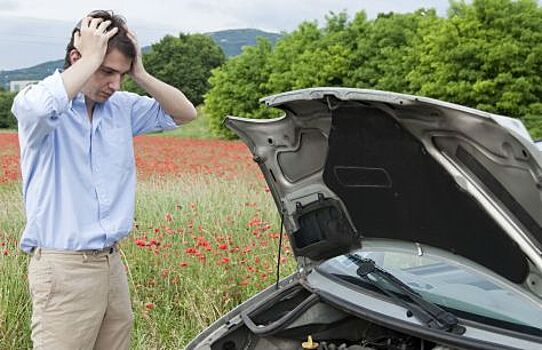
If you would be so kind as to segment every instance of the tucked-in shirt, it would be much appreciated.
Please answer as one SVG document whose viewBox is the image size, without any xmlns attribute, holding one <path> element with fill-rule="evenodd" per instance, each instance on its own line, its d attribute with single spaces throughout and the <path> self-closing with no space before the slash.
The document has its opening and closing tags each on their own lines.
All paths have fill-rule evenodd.
<svg viewBox="0 0 542 350">
<path fill-rule="evenodd" d="M 96 103 L 91 121 L 88 116 L 83 94 L 79 93 L 73 100 L 69 100 L 59 71 L 37 84 L 27 87 L 16 96 L 12 110 L 18 121 L 21 154 L 22 188 L 27 221 L 20 243 L 21 249 L 29 253 L 35 247 L 39 247 L 57 250 L 85 250 L 102 249 L 112 245 L 127 235 L 132 228 L 135 202 L 135 185 L 136 181 L 133 136 L 148 132 L 176 128 L 173 119 L 165 113 L 155 99 L 126 92 L 116 92 L 104 103 Z"/>
</svg>

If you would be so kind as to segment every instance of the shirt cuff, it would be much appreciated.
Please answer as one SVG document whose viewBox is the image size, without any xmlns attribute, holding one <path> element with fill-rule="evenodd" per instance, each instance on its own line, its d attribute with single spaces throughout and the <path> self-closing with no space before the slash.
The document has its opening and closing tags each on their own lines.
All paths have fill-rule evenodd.
<svg viewBox="0 0 542 350">
<path fill-rule="evenodd" d="M 159 127 L 163 130 L 169 130 L 176 129 L 178 126 L 174 121 L 172 117 L 171 116 L 167 114 L 163 114 L 160 119 L 159 122 Z"/>
<path fill-rule="evenodd" d="M 64 113 L 69 107 L 69 102 L 67 92 L 65 87 L 59 70 L 56 70 L 54 74 L 48 77 L 42 81 L 43 87 L 50 93 L 52 105 L 53 110 L 58 114 Z"/>
</svg>

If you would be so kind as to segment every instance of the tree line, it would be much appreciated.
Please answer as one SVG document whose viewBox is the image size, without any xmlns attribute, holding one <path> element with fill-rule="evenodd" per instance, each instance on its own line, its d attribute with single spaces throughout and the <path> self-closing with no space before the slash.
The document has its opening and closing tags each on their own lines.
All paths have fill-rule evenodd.
<svg viewBox="0 0 542 350">
<path fill-rule="evenodd" d="M 285 34 L 274 46 L 266 39 L 260 38 L 255 46 L 246 46 L 240 55 L 226 60 L 221 48 L 208 36 L 201 34 L 181 34 L 177 36 L 166 36 L 143 55 L 145 66 L 150 73 L 182 90 L 196 105 L 203 104 L 212 131 L 217 137 L 234 138 L 233 134 L 223 127 L 222 120 L 227 115 L 257 118 L 277 117 L 280 113 L 257 102 L 261 97 L 294 89 L 321 86 L 334 86 L 377 89 L 431 97 L 495 113 L 522 119 L 536 139 L 542 137 L 542 9 L 536 0 L 475 0 L 471 2 L 451 0 L 446 17 L 439 17 L 433 9 L 422 9 L 406 14 L 393 13 L 381 14 L 370 20 L 362 10 L 351 17 L 346 13 L 330 13 L 322 26 L 315 22 L 303 22 L 294 31 Z M 8 111 L 14 94 L 0 91 L 0 128 L 14 127 L 15 121 Z M 128 78 L 123 84 L 125 90 L 144 93 Z"/>
<path fill-rule="evenodd" d="M 434 10 L 421 9 L 412 13 L 402 14 L 395 13 L 381 14 L 374 19 L 368 19 L 364 12 L 357 12 L 351 20 L 346 13 L 330 14 L 322 28 L 315 22 L 303 22 L 297 29 L 281 38 L 274 48 L 263 38 L 256 46 L 245 48 L 242 54 L 228 61 L 221 67 L 214 70 L 210 79 L 211 87 L 206 95 L 204 109 L 208 115 L 214 134 L 226 137 L 234 136 L 222 127 L 222 119 L 227 114 L 257 118 L 267 118 L 278 114 L 256 102 L 261 97 L 294 89 L 321 86 L 338 86 L 377 89 L 431 97 L 476 108 L 494 113 L 520 118 L 525 122 L 535 137 L 542 137 L 542 11 L 536 0 L 474 0 L 469 3 L 462 1 L 451 1 L 447 16 L 439 17 Z"/>
</svg>

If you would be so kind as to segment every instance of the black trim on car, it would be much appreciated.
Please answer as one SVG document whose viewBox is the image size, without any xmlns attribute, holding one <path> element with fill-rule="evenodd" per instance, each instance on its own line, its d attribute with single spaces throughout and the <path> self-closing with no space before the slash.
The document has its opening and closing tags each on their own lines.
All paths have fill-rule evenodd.
<svg viewBox="0 0 542 350">
<path fill-rule="evenodd" d="M 285 314 L 276 319 L 265 324 L 256 324 L 258 313 L 266 312 L 271 307 L 284 300 L 294 299 L 295 295 L 304 291 L 309 292 L 300 284 L 294 283 L 284 288 L 276 291 L 268 296 L 264 299 L 247 308 L 240 313 L 242 319 L 249 330 L 259 336 L 268 336 L 278 333 L 311 307 L 320 301 L 318 295 L 310 294 L 295 306 L 291 305 L 291 310 L 286 311 Z"/>
</svg>

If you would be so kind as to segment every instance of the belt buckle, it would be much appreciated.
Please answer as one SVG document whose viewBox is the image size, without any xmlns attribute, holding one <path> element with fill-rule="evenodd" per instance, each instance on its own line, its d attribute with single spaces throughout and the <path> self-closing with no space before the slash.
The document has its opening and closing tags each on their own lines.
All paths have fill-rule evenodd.
<svg viewBox="0 0 542 350">
<path fill-rule="evenodd" d="M 92 255 L 96 256 L 97 255 L 101 253 L 112 254 L 116 251 L 117 251 L 118 247 L 117 243 L 115 242 L 112 246 L 103 248 L 104 249 L 97 249 L 92 251 Z"/>
</svg>

